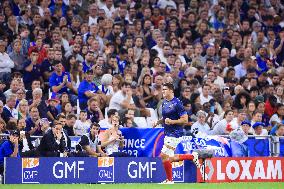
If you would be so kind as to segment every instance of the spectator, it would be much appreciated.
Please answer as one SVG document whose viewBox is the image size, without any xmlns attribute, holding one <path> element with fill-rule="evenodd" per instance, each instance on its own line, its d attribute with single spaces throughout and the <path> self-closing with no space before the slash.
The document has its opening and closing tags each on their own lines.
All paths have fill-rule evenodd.
<svg viewBox="0 0 284 189">
<path fill-rule="evenodd" d="M 126 154 L 122 152 L 119 152 L 119 148 L 123 148 L 124 144 L 124 137 L 123 137 L 121 132 L 119 129 L 119 117 L 117 116 L 113 116 L 111 125 L 112 124 L 111 128 L 107 129 L 104 133 L 102 137 L 102 147 L 105 147 L 106 154 L 111 157 L 121 157 L 126 156 Z"/>
<path fill-rule="evenodd" d="M 277 112 L 274 114 L 273 115 L 270 119 L 269 123 L 273 126 L 280 124 L 284 124 L 284 105 L 282 104 L 278 104 L 277 107 Z"/>
<path fill-rule="evenodd" d="M 66 123 L 63 128 L 66 132 L 68 136 L 75 136 L 74 130 L 74 126 L 77 119 L 77 116 L 74 114 L 70 114 L 66 116 Z"/>
<path fill-rule="evenodd" d="M 227 129 L 228 126 L 233 119 L 234 118 L 234 114 L 232 113 L 235 113 L 231 110 L 227 110 L 224 115 L 224 119 L 223 119 L 220 121 L 213 127 L 211 132 L 209 133 L 212 135 L 225 135 L 229 133 L 229 131 Z"/>
<path fill-rule="evenodd" d="M 70 73 L 66 72 L 63 71 L 63 67 L 61 62 L 59 61 L 54 61 L 53 65 L 54 67 L 54 71 L 51 75 L 49 79 L 49 82 L 52 93 L 53 92 L 61 94 L 64 92 L 68 93 L 69 91 L 75 93 L 78 91 L 73 87 L 72 82 L 70 75 Z"/>
<path fill-rule="evenodd" d="M 47 106 L 45 102 L 42 97 L 43 95 L 42 89 L 38 88 L 35 88 L 32 92 L 32 100 L 29 101 L 29 109 L 34 108 L 32 107 L 36 107 L 38 109 L 40 117 L 43 118 L 51 117 L 52 116 L 50 112 L 48 111 Z"/>
<path fill-rule="evenodd" d="M 5 81 L 9 81 L 11 76 L 11 69 L 15 67 L 14 63 L 9 56 L 5 51 L 5 49 L 7 45 L 6 41 L 2 38 L 0 38 L 0 79 Z"/>
<path fill-rule="evenodd" d="M 94 97 L 88 100 L 88 106 L 86 112 L 87 110 L 87 119 L 88 119 L 93 123 L 97 123 L 102 120 L 104 119 L 104 117 L 99 105 L 99 100 L 96 98 Z"/>
<path fill-rule="evenodd" d="M 117 91 L 112 97 L 110 101 L 109 109 L 115 109 L 119 111 L 124 110 L 129 108 L 136 109 L 135 105 L 134 107 L 134 102 L 132 96 L 131 84 L 129 83 L 124 82 L 122 85 L 121 90 Z"/>
<path fill-rule="evenodd" d="M 31 89 L 32 81 L 35 80 L 39 80 L 43 82 L 43 79 L 41 75 L 40 68 L 40 64 L 38 64 L 38 61 L 39 53 L 37 49 L 33 49 L 30 54 L 30 60 L 26 62 L 25 61 L 24 68 L 23 80 L 25 84 L 25 86 L 26 88 Z"/>
<path fill-rule="evenodd" d="M 41 156 L 46 157 L 66 157 L 67 155 L 68 149 L 70 148 L 71 144 L 71 142 L 69 138 L 65 133 L 63 130 L 63 125 L 59 122 L 55 121 L 55 122 L 50 130 L 47 131 L 47 133 L 45 133 L 42 139 L 38 148 L 39 151 Z"/>
<path fill-rule="evenodd" d="M 101 146 L 101 142 L 99 138 L 100 128 L 100 126 L 96 123 L 92 123 L 90 127 L 90 132 L 85 135 L 81 136 L 80 142 L 79 142 L 78 146 L 81 151 L 83 150 L 86 154 L 87 156 L 94 157 L 101 157 L 108 156 L 102 151 Z"/>
<path fill-rule="evenodd" d="M 268 134 L 267 130 L 262 127 L 266 126 L 261 122 L 258 122 L 254 123 L 252 127 L 253 127 L 254 131 L 254 135 L 267 135 Z"/>
<path fill-rule="evenodd" d="M 207 124 L 205 120 L 206 118 L 206 113 L 204 111 L 200 110 L 201 111 L 198 111 L 196 115 L 197 115 L 197 120 L 191 127 L 191 133 L 192 133 L 197 136 L 200 135 L 204 134 L 208 134 L 210 130 L 210 128 L 208 124 Z"/>
<path fill-rule="evenodd" d="M 123 118 L 121 119 L 123 119 L 123 123 L 124 127 L 137 127 L 139 126 L 135 123 L 134 118 L 135 110 L 131 109 L 128 109 L 125 114 Z"/>
<path fill-rule="evenodd" d="M 78 97 L 80 105 L 80 108 L 84 110 L 87 106 L 88 99 L 96 96 L 100 94 L 101 93 L 99 90 L 98 86 L 96 86 L 93 82 L 93 76 L 94 78 L 93 72 L 92 70 L 88 70 L 85 74 L 85 78 L 80 84 L 78 90 Z"/>
<path fill-rule="evenodd" d="M 81 136 L 87 133 L 89 129 L 91 124 L 89 119 L 88 121 L 87 118 L 87 112 L 82 110 L 80 112 L 79 118 L 80 119 L 76 120 L 74 127 L 74 134 L 77 136 Z"/>
<path fill-rule="evenodd" d="M 209 93 L 210 89 L 210 85 L 206 84 L 204 84 L 202 88 L 202 93 L 200 95 L 200 102 L 202 106 L 205 102 L 209 102 L 212 98 L 211 94 L 210 96 Z"/>
<path fill-rule="evenodd" d="M 99 124 L 101 128 L 111 128 L 112 119 L 114 115 L 118 116 L 118 111 L 115 109 L 109 109 L 107 112 L 107 118 L 104 119 L 99 121 Z"/>
<path fill-rule="evenodd" d="M 275 136 L 284 136 L 284 125 L 283 124 L 279 124 L 277 127 L 275 134 Z"/>
<path fill-rule="evenodd" d="M 20 133 L 17 131 L 13 131 L 9 136 L 9 140 L 7 140 L 2 143 L 0 147 L 0 175 L 3 175 L 4 169 L 4 158 L 7 157 L 20 157 L 19 150 L 19 139 Z"/>
<path fill-rule="evenodd" d="M 2 116 L 2 117 L 7 124 L 9 122 L 7 121 L 11 121 L 15 123 L 16 123 L 18 118 L 18 111 L 14 108 L 16 104 L 16 95 L 13 95 L 13 94 L 9 96 L 6 101 L 6 104 L 3 109 Z"/>
<path fill-rule="evenodd" d="M 40 118 L 39 112 L 37 107 L 32 107 L 30 110 L 30 117 L 27 117 L 26 120 L 26 124 L 25 131 L 29 133 L 32 137 L 32 135 L 37 136 L 42 136 L 43 134 L 41 127 Z"/>
</svg>

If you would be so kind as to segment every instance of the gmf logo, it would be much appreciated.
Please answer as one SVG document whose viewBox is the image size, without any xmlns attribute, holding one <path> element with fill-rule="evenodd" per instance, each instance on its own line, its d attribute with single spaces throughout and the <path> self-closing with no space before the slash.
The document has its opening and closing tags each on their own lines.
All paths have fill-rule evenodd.
<svg viewBox="0 0 284 189">
<path fill-rule="evenodd" d="M 98 160 L 98 182 L 114 182 L 114 158 L 112 157 L 99 157 Z"/>
<path fill-rule="evenodd" d="M 38 179 L 39 177 L 39 158 L 22 158 L 22 183 L 39 183 Z"/>
<path fill-rule="evenodd" d="M 172 165 L 173 181 L 176 182 L 184 182 L 184 161 L 180 161 L 178 162 L 173 162 Z"/>
</svg>

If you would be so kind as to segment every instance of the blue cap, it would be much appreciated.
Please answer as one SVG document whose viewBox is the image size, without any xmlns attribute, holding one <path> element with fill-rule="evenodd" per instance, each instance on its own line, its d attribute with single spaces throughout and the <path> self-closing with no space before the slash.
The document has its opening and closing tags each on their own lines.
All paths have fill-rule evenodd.
<svg viewBox="0 0 284 189">
<path fill-rule="evenodd" d="M 259 126 L 263 126 L 264 128 L 265 124 L 261 122 L 256 122 L 253 126 L 254 129 Z"/>
<path fill-rule="evenodd" d="M 251 125 L 250 121 L 243 121 L 242 123 L 241 121 L 241 126 L 246 124 L 250 126 L 251 126 Z"/>
</svg>

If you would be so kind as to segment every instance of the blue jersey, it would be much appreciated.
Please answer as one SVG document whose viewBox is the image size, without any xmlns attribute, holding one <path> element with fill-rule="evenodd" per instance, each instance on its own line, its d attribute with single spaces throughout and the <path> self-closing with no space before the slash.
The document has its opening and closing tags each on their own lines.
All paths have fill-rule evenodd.
<svg viewBox="0 0 284 189">
<path fill-rule="evenodd" d="M 4 141 L 0 146 L 0 164 L 1 166 L 4 162 L 4 157 L 10 157 L 11 154 L 13 154 L 14 148 L 14 147 L 13 143 L 8 140 Z M 17 157 L 21 157 L 20 156 L 18 151 Z"/>
<path fill-rule="evenodd" d="M 68 82 L 72 81 L 71 80 L 70 74 L 67 72 L 62 72 L 62 74 L 63 75 L 59 76 L 54 72 L 53 72 L 49 79 L 49 83 L 51 90 L 53 86 L 59 86 L 63 81 L 64 76 L 67 75 L 68 79 Z M 59 90 L 58 93 L 61 94 L 64 92 L 68 93 L 68 88 L 65 86 Z"/>
<path fill-rule="evenodd" d="M 80 84 L 78 88 L 78 98 L 80 103 L 87 103 L 88 99 L 88 98 L 85 94 L 86 91 L 88 91 L 96 93 L 99 89 L 94 83 L 90 83 L 85 80 L 83 80 Z"/>
<path fill-rule="evenodd" d="M 175 137 L 181 137 L 183 134 L 183 129 L 182 125 L 176 125 L 178 124 L 173 125 L 169 125 L 165 124 L 165 119 L 168 118 L 172 120 L 176 120 L 180 119 L 180 117 L 187 114 L 187 113 L 184 108 L 182 103 L 178 98 L 174 97 L 172 100 L 168 101 L 165 99 L 162 104 L 162 109 L 163 123 L 164 131 L 166 136 Z"/>
<path fill-rule="evenodd" d="M 92 70 L 91 69 L 94 64 L 95 63 L 91 63 L 90 66 L 85 62 L 87 61 L 84 61 L 83 63 L 82 61 L 83 71 L 85 74 L 88 70 Z"/>
</svg>

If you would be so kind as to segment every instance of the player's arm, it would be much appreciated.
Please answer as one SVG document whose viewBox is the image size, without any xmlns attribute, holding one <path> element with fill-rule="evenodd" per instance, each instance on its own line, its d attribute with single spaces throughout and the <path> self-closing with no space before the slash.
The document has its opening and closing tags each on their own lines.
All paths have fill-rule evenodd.
<svg viewBox="0 0 284 189">
<path fill-rule="evenodd" d="M 183 125 L 187 123 L 188 123 L 188 114 L 185 114 L 181 116 L 180 119 L 176 120 L 172 120 L 168 118 L 165 120 L 165 123 L 168 124 L 177 125 L 175 124 L 179 125 Z"/>
<path fill-rule="evenodd" d="M 154 122 L 153 124 L 153 128 L 154 128 L 160 124 L 164 123 L 163 122 L 163 119 L 161 119 L 159 120 Z"/>
</svg>

